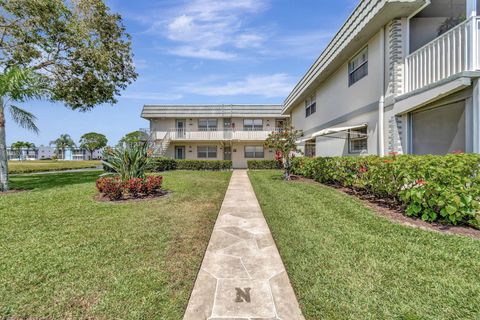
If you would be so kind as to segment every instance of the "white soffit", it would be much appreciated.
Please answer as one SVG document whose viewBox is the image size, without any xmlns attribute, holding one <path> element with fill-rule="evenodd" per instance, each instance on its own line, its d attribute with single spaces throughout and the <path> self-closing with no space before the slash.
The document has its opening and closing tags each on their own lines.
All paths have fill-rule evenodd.
<svg viewBox="0 0 480 320">
<path fill-rule="evenodd" d="M 338 133 L 347 132 L 350 130 L 358 129 L 367 127 L 367 124 L 363 124 L 350 126 L 342 127 L 334 127 L 321 130 L 312 134 L 312 138 L 314 138 L 320 136 L 325 136 Z M 360 135 L 360 133 L 357 134 Z"/>
</svg>

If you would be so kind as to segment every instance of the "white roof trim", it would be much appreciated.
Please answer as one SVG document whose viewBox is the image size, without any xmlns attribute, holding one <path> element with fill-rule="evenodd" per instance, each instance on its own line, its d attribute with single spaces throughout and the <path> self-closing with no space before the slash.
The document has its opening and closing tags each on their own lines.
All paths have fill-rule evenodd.
<svg viewBox="0 0 480 320">
<path fill-rule="evenodd" d="M 312 138 L 314 138 L 320 136 L 324 136 L 337 133 L 346 132 L 349 130 L 358 129 L 367 127 L 367 124 L 360 124 L 362 125 L 358 125 L 343 127 L 329 128 L 321 130 L 312 134 Z"/>
<path fill-rule="evenodd" d="M 379 30 L 381 25 L 386 23 L 392 19 L 398 17 L 406 17 L 410 15 L 425 4 L 429 0 L 361 0 L 356 8 L 321 54 L 305 74 L 296 85 L 284 102 L 283 114 L 287 114 L 289 110 L 293 107 L 306 95 L 311 91 L 315 83 L 326 78 L 338 68 L 352 53 L 366 44 L 366 37 L 371 37 Z M 344 52 L 348 49 L 352 52 Z M 352 48 L 358 45 L 359 48 Z"/>
</svg>

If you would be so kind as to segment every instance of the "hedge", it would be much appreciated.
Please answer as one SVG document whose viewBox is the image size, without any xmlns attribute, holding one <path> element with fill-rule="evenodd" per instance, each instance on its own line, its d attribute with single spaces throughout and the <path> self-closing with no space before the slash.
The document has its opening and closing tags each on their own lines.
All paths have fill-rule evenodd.
<svg viewBox="0 0 480 320">
<path fill-rule="evenodd" d="M 256 170 L 267 169 L 281 169 L 281 166 L 279 162 L 275 160 L 248 160 L 247 163 L 248 169 Z"/>
<path fill-rule="evenodd" d="M 293 163 L 293 173 L 314 179 L 320 183 L 333 184 L 359 190 L 379 198 L 388 198 L 404 206 L 406 215 L 418 217 L 426 221 L 440 221 L 455 224 L 464 224 L 480 228 L 480 156 L 471 154 L 453 154 L 444 156 L 436 156 L 428 155 L 424 156 L 408 155 L 381 157 L 374 156 L 358 157 L 294 158 Z"/>
<path fill-rule="evenodd" d="M 152 160 L 150 166 L 150 170 L 157 172 L 173 170 L 214 170 L 212 171 L 221 170 L 228 170 L 232 169 L 232 161 L 226 160 L 179 160 L 168 158 L 156 158 Z"/>
</svg>

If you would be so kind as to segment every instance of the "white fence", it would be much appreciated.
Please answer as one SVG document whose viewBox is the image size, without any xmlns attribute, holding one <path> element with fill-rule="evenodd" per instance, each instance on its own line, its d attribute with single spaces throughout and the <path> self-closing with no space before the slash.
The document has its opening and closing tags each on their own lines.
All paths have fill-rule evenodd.
<svg viewBox="0 0 480 320">
<path fill-rule="evenodd" d="M 478 50 L 479 38 L 478 40 L 479 17 L 472 17 L 422 47 L 406 57 L 405 66 L 405 92 L 407 93 L 421 88 L 464 71 L 476 71 L 479 65 L 478 56 Z"/>
</svg>

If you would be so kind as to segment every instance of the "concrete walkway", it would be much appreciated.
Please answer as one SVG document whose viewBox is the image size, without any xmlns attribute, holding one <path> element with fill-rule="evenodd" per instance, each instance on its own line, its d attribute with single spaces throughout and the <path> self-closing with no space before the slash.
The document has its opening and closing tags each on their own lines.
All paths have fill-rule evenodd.
<svg viewBox="0 0 480 320">
<path fill-rule="evenodd" d="M 281 259 L 253 190 L 246 171 L 234 171 L 214 229 L 183 320 L 210 320 L 229 319 L 233 320 L 262 319 L 295 320 L 303 318 Z"/>
</svg>

